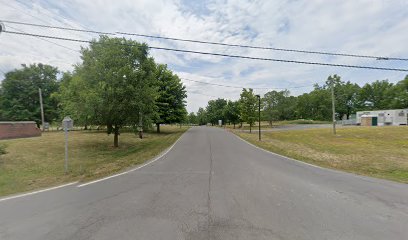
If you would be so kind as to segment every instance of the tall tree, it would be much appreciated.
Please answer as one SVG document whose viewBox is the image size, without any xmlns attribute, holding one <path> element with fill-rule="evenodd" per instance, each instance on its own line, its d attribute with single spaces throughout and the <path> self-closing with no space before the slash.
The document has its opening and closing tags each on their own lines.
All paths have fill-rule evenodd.
<svg viewBox="0 0 408 240">
<path fill-rule="evenodd" d="M 155 121 L 158 134 L 160 131 L 160 124 L 181 123 L 187 114 L 185 107 L 185 99 L 187 96 L 186 92 L 185 87 L 178 76 L 174 74 L 163 64 L 158 64 L 156 72 L 156 76 L 158 83 L 159 96 L 156 101 L 157 109 L 157 115 Z"/>
<path fill-rule="evenodd" d="M 404 80 L 400 81 L 395 85 L 394 86 L 392 90 L 395 94 L 395 96 L 391 104 L 392 104 L 392 108 L 400 109 L 404 108 L 408 108 L 408 75 L 407 75 Z"/>
<path fill-rule="evenodd" d="M 61 116 L 70 116 L 74 121 L 78 125 L 83 125 L 87 129 L 90 124 L 97 122 L 97 119 L 91 119 L 97 117 L 93 103 L 98 101 L 97 96 L 94 92 L 89 91 L 87 84 L 87 82 L 76 73 L 73 74 L 65 71 L 61 80 L 59 92 L 54 95 L 59 101 L 59 105 L 61 110 Z"/>
<path fill-rule="evenodd" d="M 297 99 L 296 112 L 298 118 L 320 120 L 331 120 L 331 98 L 330 91 L 326 87 L 322 87 L 316 84 L 311 92 L 300 95 Z"/>
<path fill-rule="evenodd" d="M 395 92 L 392 92 L 393 84 L 388 82 L 388 80 L 384 80 L 380 81 L 378 80 L 370 84 L 368 83 L 363 86 L 361 90 L 361 101 L 365 104 L 365 109 L 376 110 L 385 109 L 390 108 L 395 96 Z"/>
<path fill-rule="evenodd" d="M 209 101 L 206 109 L 207 117 L 207 121 L 208 121 L 213 125 L 217 124 L 218 122 L 218 120 L 222 120 L 223 124 L 225 122 L 224 109 L 227 104 L 227 100 L 219 98 L 218 99 Z"/>
<path fill-rule="evenodd" d="M 39 88 L 41 88 L 44 108 L 44 113 L 45 121 L 50 122 L 58 120 L 58 104 L 55 98 L 52 97 L 52 94 L 58 91 L 58 83 L 57 79 L 58 69 L 54 67 L 39 63 L 41 64 L 33 64 L 28 66 L 23 64 L 21 69 L 17 69 L 6 74 L 4 79 L 1 84 L 1 98 L 0 107 L 2 120 L 19 121 L 35 121 L 39 127 L 41 120 L 41 116 L 39 98 Z"/>
<path fill-rule="evenodd" d="M 198 124 L 198 120 L 196 114 L 194 112 L 190 112 L 192 113 L 189 113 L 188 118 L 188 123 L 191 124 Z"/>
<path fill-rule="evenodd" d="M 206 125 L 208 121 L 207 118 L 207 114 L 205 109 L 201 107 L 200 107 L 197 112 L 197 121 L 199 125 Z"/>
<path fill-rule="evenodd" d="M 239 102 L 237 101 L 233 101 L 229 100 L 224 108 L 224 115 L 227 122 L 234 125 L 234 129 L 235 129 L 235 125 L 240 122 L 240 115 Z"/>
<path fill-rule="evenodd" d="M 252 127 L 256 119 L 257 105 L 257 98 L 254 94 L 252 89 L 251 88 L 247 90 L 248 89 L 244 88 L 243 89 L 240 95 L 240 114 L 243 121 L 247 122 L 250 126 L 250 134 L 252 131 Z"/>
<path fill-rule="evenodd" d="M 353 84 L 349 81 L 345 83 L 344 82 L 340 82 L 336 84 L 334 89 L 335 93 L 336 103 L 336 111 L 340 117 L 344 116 L 345 115 L 347 120 L 348 118 L 349 120 L 351 114 L 355 112 L 359 108 L 360 108 L 362 104 L 360 100 L 360 93 L 361 89 L 357 84 Z"/>
<path fill-rule="evenodd" d="M 86 103 L 90 105 L 93 110 L 90 117 L 94 124 L 99 124 L 106 125 L 108 134 L 114 133 L 114 146 L 118 148 L 118 138 L 120 133 L 120 129 L 124 126 L 142 127 L 142 125 L 151 121 L 156 109 L 155 101 L 157 97 L 157 92 L 155 76 L 155 64 L 152 58 L 148 58 L 148 48 L 146 44 L 141 44 L 135 41 L 122 38 L 110 38 L 106 36 L 101 36 L 99 40 L 93 40 L 89 47 L 82 49 L 82 64 L 76 68 L 76 73 L 83 79 L 85 95 L 91 96 Z M 87 110 L 80 114 L 91 114 Z"/>
<path fill-rule="evenodd" d="M 271 91 L 265 94 L 262 100 L 263 104 L 263 108 L 264 116 L 268 121 L 270 126 L 272 126 L 272 122 L 276 120 L 285 120 L 290 119 L 294 117 L 294 109 L 296 104 L 296 100 L 294 97 L 290 96 L 290 92 L 287 90 L 280 91 Z"/>
</svg>

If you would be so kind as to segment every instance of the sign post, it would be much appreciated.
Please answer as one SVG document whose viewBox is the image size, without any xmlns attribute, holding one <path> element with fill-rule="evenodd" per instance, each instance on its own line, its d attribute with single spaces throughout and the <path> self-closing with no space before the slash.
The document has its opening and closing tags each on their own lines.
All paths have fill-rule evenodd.
<svg viewBox="0 0 408 240">
<path fill-rule="evenodd" d="M 73 120 L 69 117 L 67 116 L 63 119 L 62 124 L 65 134 L 65 159 L 64 168 L 66 174 L 68 171 L 68 131 L 72 129 L 73 127 Z"/>
</svg>

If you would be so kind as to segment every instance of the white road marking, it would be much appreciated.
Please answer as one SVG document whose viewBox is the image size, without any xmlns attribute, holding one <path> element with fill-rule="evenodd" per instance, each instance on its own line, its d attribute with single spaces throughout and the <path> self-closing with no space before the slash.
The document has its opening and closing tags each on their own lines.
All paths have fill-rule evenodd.
<svg viewBox="0 0 408 240">
<path fill-rule="evenodd" d="M 345 174 L 361 179 L 365 181 L 378 183 L 385 184 L 383 183 L 389 184 L 389 183 L 393 184 L 397 183 L 395 182 L 390 180 L 377 178 L 361 175 L 355 174 L 356 173 L 347 172 L 335 169 L 327 168 L 322 167 L 305 162 L 292 158 L 285 156 L 266 150 L 251 143 L 235 134 L 231 132 L 229 132 L 242 141 L 258 149 L 273 155 L 281 157 L 288 160 L 297 162 L 301 164 L 303 164 L 316 168 L 321 169 L 339 174 Z"/>
<path fill-rule="evenodd" d="M 311 166 L 316 168 L 328 170 L 333 170 L 331 169 L 325 168 L 315 165 L 305 162 L 292 158 L 282 155 L 266 150 L 251 143 L 244 139 L 233 133 L 231 133 L 239 139 L 252 146 L 258 149 L 273 155 L 277 156 L 290 160 L 294 161 Z"/>
<path fill-rule="evenodd" d="M 17 198 L 23 197 L 40 193 L 57 189 L 65 187 L 76 184 L 79 182 L 72 182 L 70 183 L 53 187 L 36 191 L 23 194 L 16 195 L 0 199 L 0 202 Z"/>
<path fill-rule="evenodd" d="M 82 184 L 78 185 L 79 188 L 92 184 L 97 183 L 103 181 L 129 173 L 140 169 L 155 162 L 165 156 L 178 142 L 181 138 L 182 137 L 181 135 L 174 144 L 170 147 L 163 153 L 154 159 L 137 167 L 127 171 L 113 175 L 103 178 L 89 182 Z"/>
</svg>

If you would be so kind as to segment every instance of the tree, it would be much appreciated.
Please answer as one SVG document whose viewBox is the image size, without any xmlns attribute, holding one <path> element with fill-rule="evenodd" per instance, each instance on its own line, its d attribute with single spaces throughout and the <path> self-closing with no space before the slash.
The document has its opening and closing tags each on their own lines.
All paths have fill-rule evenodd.
<svg viewBox="0 0 408 240">
<path fill-rule="evenodd" d="M 4 79 L 1 84 L 1 96 L 0 107 L 1 111 L 0 115 L 2 120 L 15 121 L 35 121 L 39 127 L 40 126 L 41 120 L 41 115 L 39 99 L 39 88 L 41 88 L 43 101 L 45 121 L 50 122 L 58 120 L 58 103 L 56 99 L 52 97 L 52 94 L 58 91 L 58 83 L 57 78 L 58 70 L 57 68 L 39 63 L 40 64 L 33 64 L 28 66 L 23 64 L 21 69 L 17 69 L 6 74 Z"/>
<path fill-rule="evenodd" d="M 403 108 L 408 108 L 408 75 L 407 75 L 404 80 L 400 81 L 393 87 L 392 92 L 394 92 L 395 96 L 391 104 L 392 104 L 392 108 L 400 109 Z"/>
<path fill-rule="evenodd" d="M 198 124 L 198 120 L 196 114 L 194 112 L 190 112 L 192 113 L 189 113 L 188 118 L 188 123 L 194 125 L 194 124 Z"/>
<path fill-rule="evenodd" d="M 326 87 L 322 87 L 316 84 L 311 92 L 300 95 L 297 99 L 296 110 L 296 114 L 298 118 L 320 120 L 331 120 L 331 98 L 330 91 Z"/>
<path fill-rule="evenodd" d="M 271 91 L 265 94 L 262 100 L 263 104 L 263 109 L 264 115 L 268 121 L 270 126 L 272 126 L 272 122 L 276 120 L 283 120 L 292 119 L 294 116 L 294 110 L 296 103 L 296 98 L 291 96 L 288 90 L 281 91 Z"/>
<path fill-rule="evenodd" d="M 225 122 L 224 109 L 227 104 L 227 100 L 219 98 L 215 100 L 210 100 L 206 108 L 207 117 L 207 121 L 209 121 L 212 125 L 216 125 L 218 122 L 218 120 L 222 120 L 223 124 Z"/>
<path fill-rule="evenodd" d="M 361 88 L 360 100 L 365 104 L 365 109 L 374 110 L 387 109 L 392 107 L 392 103 L 395 98 L 395 93 L 393 90 L 393 84 L 388 82 L 388 80 L 384 80 L 380 81 L 378 80 L 370 84 L 368 83 Z"/>
<path fill-rule="evenodd" d="M 204 108 L 200 107 L 197 112 L 197 121 L 199 125 L 206 125 L 208 121 L 207 120 L 207 114 Z"/>
<path fill-rule="evenodd" d="M 240 119 L 240 115 L 239 102 L 237 101 L 233 101 L 229 100 L 224 108 L 224 115 L 227 122 L 234 125 L 234 130 L 236 124 L 239 123 Z"/>
<path fill-rule="evenodd" d="M 97 121 L 96 119 L 92 119 L 92 117 L 96 117 L 95 108 L 92 103 L 98 101 L 97 96 L 87 89 L 87 82 L 76 73 L 64 72 L 60 84 L 59 92 L 54 94 L 54 97 L 58 99 L 59 103 L 60 113 L 61 117 L 66 116 L 70 116 L 74 121 L 78 125 L 83 125 L 84 129 L 88 129 L 88 126 L 92 123 Z"/>
<path fill-rule="evenodd" d="M 151 122 L 156 110 L 155 101 L 157 97 L 157 91 L 155 77 L 155 64 L 152 58 L 148 58 L 148 48 L 146 44 L 141 44 L 135 41 L 122 38 L 110 38 L 106 36 L 101 36 L 99 40 L 93 40 L 88 48 L 82 48 L 82 64 L 77 67 L 75 71 L 82 80 L 83 88 L 81 95 L 89 96 L 84 104 L 88 104 L 84 111 L 79 110 L 78 114 L 83 118 L 89 117 L 93 124 L 106 125 L 108 134 L 114 133 L 114 146 L 118 148 L 118 137 L 123 126 L 131 126 L 140 130 L 143 126 Z"/>
<path fill-rule="evenodd" d="M 344 114 L 346 117 L 346 119 L 349 119 L 351 114 L 357 110 L 361 105 L 362 104 L 359 98 L 360 93 L 361 89 L 357 84 L 353 84 L 349 81 L 345 83 L 343 82 L 338 83 L 334 88 L 336 101 L 336 111 L 339 115 L 341 118 Z"/>
<path fill-rule="evenodd" d="M 187 114 L 185 107 L 185 99 L 187 96 L 186 92 L 185 87 L 178 76 L 174 74 L 163 64 L 158 64 L 156 72 L 156 76 L 158 83 L 159 91 L 159 95 L 156 101 L 157 111 L 158 113 L 156 117 L 155 121 L 157 128 L 157 132 L 160 133 L 160 124 L 181 123 L 183 119 Z"/>
<path fill-rule="evenodd" d="M 250 125 L 250 134 L 252 131 L 252 126 L 254 123 L 256 119 L 257 105 L 257 98 L 254 94 L 252 89 L 251 88 L 247 90 L 248 89 L 244 88 L 243 89 L 240 95 L 240 112 L 242 120 L 246 122 Z"/>
</svg>

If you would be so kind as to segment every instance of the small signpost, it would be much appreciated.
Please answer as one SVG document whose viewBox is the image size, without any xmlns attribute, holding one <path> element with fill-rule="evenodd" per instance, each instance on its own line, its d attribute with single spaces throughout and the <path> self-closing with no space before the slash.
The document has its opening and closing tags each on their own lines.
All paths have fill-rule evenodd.
<svg viewBox="0 0 408 240">
<path fill-rule="evenodd" d="M 68 131 L 72 129 L 73 127 L 73 120 L 68 116 L 67 116 L 63 119 L 62 124 L 62 126 L 65 133 L 65 162 L 64 166 L 65 172 L 66 174 L 68 171 Z"/>
<path fill-rule="evenodd" d="M 50 127 L 50 124 L 48 122 L 44 122 L 44 131 L 47 130 L 48 131 Z"/>
</svg>

